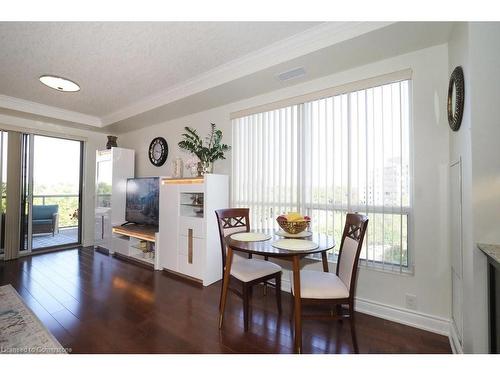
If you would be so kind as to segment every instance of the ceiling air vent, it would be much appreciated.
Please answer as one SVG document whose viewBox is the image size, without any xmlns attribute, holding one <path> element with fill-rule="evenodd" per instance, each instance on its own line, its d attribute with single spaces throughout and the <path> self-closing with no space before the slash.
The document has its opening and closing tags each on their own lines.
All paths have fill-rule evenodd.
<svg viewBox="0 0 500 375">
<path fill-rule="evenodd" d="M 300 68 L 295 68 L 291 70 L 284 72 L 280 73 L 276 76 L 278 80 L 283 81 L 285 81 L 293 79 L 304 76 L 306 73 L 305 69 L 302 67 L 298 67 Z"/>
</svg>

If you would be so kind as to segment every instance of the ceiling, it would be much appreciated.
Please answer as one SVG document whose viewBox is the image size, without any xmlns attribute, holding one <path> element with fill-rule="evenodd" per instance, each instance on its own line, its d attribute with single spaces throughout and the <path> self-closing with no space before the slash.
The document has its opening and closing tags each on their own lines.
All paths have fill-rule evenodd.
<svg viewBox="0 0 500 375">
<path fill-rule="evenodd" d="M 0 111 L 47 119 L 102 131 L 119 133 L 220 105 L 283 87 L 284 83 L 274 79 L 276 74 L 298 66 L 304 66 L 308 75 L 287 84 L 294 84 L 379 59 L 444 42 L 449 38 L 451 23 L 395 23 L 341 22 L 316 23 L 310 22 L 236 22 L 78 23 L 3 23 L 0 27 Z M 74 93 L 63 93 L 47 88 L 37 80 L 42 74 L 52 74 L 69 78 L 80 84 L 81 91 Z"/>
<path fill-rule="evenodd" d="M 14 23 L 2 22 L 0 26 L 0 94 L 45 104 L 100 117 L 116 111 L 152 94 L 196 76 L 222 64 L 317 25 L 310 22 L 146 22 L 135 23 L 119 22 L 35 23 Z M 52 74 L 72 79 L 81 85 L 81 91 L 74 95 L 49 90 L 37 80 L 42 74 Z"/>
</svg>

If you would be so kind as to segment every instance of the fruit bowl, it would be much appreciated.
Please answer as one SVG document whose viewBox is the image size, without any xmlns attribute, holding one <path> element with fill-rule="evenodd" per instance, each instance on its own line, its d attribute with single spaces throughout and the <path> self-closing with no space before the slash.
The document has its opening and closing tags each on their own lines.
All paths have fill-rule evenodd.
<svg viewBox="0 0 500 375">
<path fill-rule="evenodd" d="M 306 230 L 310 222 L 310 218 L 306 216 L 300 218 L 296 217 L 291 220 L 287 215 L 281 215 L 276 219 L 280 227 L 286 232 L 290 234 L 296 234 Z"/>
</svg>

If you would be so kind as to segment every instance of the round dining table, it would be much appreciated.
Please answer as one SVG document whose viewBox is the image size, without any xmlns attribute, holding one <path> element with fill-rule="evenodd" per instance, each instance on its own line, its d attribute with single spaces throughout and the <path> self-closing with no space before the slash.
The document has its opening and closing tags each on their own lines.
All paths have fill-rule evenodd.
<svg viewBox="0 0 500 375">
<path fill-rule="evenodd" d="M 288 250 L 277 248 L 272 245 L 275 241 L 286 237 L 276 234 L 276 230 L 266 229 L 268 230 L 252 230 L 251 232 L 265 233 L 271 236 L 271 239 L 260 241 L 239 241 L 231 238 L 231 235 L 226 236 L 225 240 L 227 248 L 226 265 L 223 278 L 222 295 L 219 314 L 219 327 L 222 328 L 224 314 L 234 251 L 254 255 L 259 255 L 268 258 L 276 258 L 286 260 L 292 262 L 293 281 L 294 293 L 294 348 L 295 352 L 300 354 L 302 350 L 302 335 L 300 281 L 300 260 L 305 257 L 315 254 L 321 254 L 322 263 L 324 272 L 328 272 L 327 252 L 335 246 L 335 242 L 332 236 L 328 236 L 324 234 L 312 233 L 309 237 L 296 238 L 299 240 L 310 240 L 317 244 L 317 248 L 310 250 Z"/>
</svg>

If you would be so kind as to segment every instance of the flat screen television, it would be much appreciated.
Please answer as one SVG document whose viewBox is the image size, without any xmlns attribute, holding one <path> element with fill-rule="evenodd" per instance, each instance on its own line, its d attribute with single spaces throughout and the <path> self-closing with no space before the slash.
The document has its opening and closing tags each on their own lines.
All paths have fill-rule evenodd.
<svg viewBox="0 0 500 375">
<path fill-rule="evenodd" d="M 127 222 L 131 223 L 158 226 L 159 220 L 159 177 L 148 177 L 146 178 L 131 178 L 127 179 L 126 196 L 126 213 L 125 218 Z"/>
</svg>

